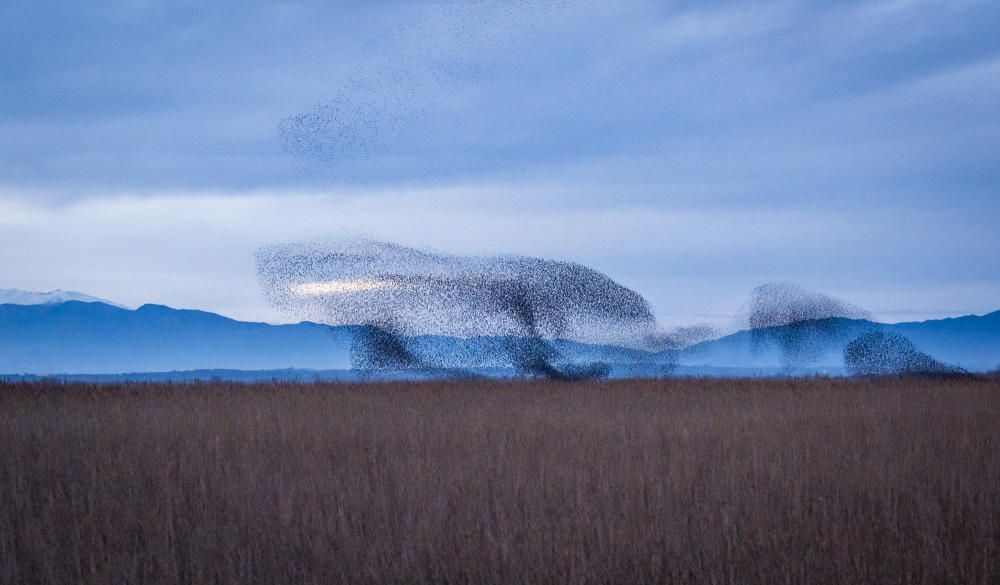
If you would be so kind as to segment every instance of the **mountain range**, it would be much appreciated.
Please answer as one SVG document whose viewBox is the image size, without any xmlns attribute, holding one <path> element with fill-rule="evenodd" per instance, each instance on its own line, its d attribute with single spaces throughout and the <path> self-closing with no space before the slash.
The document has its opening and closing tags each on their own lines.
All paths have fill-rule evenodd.
<svg viewBox="0 0 1000 585">
<path fill-rule="evenodd" d="M 202 377 L 246 378 L 248 371 L 294 372 L 296 378 L 313 375 L 307 372 L 345 372 L 351 369 L 351 349 L 359 329 L 351 326 L 333 327 L 307 322 L 282 325 L 237 321 L 214 313 L 148 304 L 132 311 L 79 293 L 65 293 L 73 299 L 56 301 L 54 293 L 14 297 L 37 302 L 0 304 L 0 374 L 53 374 L 100 375 L 130 373 L 203 372 Z M 785 373 L 842 373 L 844 346 L 861 333 L 879 329 L 903 335 L 922 351 L 939 360 L 972 371 L 986 371 L 1000 367 L 1000 311 L 986 315 L 886 325 L 865 320 L 831 319 L 811 323 L 804 329 L 785 326 L 763 331 L 741 331 L 682 349 L 656 353 L 633 349 L 558 341 L 553 344 L 567 360 L 578 362 L 601 361 L 612 365 L 615 375 L 658 375 L 675 369 L 675 373 L 716 375 Z M 461 339 L 437 336 L 422 336 L 409 340 L 416 350 L 448 357 L 446 366 L 502 369 L 504 364 L 496 360 L 500 338 Z"/>
<path fill-rule="evenodd" d="M 848 342 L 864 333 L 879 330 L 898 334 L 910 340 L 917 349 L 943 362 L 970 371 L 987 371 L 1000 368 L 1000 310 L 981 316 L 972 315 L 954 318 L 887 324 L 864 320 L 833 318 L 812 322 L 806 331 L 793 331 L 793 326 L 783 326 L 761 331 L 740 331 L 715 340 L 703 342 L 684 349 L 679 364 L 721 367 L 780 369 L 785 368 L 832 369 L 843 367 L 843 351 Z"/>
<path fill-rule="evenodd" d="M 281 325 L 237 321 L 210 312 L 173 309 L 165 306 L 147 304 L 133 311 L 98 302 L 67 301 L 62 303 L 39 305 L 0 304 L 0 373 L 53 374 L 57 373 L 92 374 L 208 369 L 258 370 L 284 368 L 331 369 L 349 368 L 350 328 L 332 328 L 312 323 Z"/>
</svg>

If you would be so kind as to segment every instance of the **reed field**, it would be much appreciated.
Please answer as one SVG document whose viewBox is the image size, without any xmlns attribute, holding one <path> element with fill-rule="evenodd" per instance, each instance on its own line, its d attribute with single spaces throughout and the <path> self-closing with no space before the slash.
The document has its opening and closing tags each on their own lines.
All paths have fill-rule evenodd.
<svg viewBox="0 0 1000 585">
<path fill-rule="evenodd" d="M 222 583 L 311 584 L 562 584 L 725 583 L 770 584 L 1000 583 L 1000 379 L 987 377 L 939 378 L 718 380 L 711 379 L 587 382 L 468 381 L 361 384 L 0 384 L 0 584 Z"/>
</svg>

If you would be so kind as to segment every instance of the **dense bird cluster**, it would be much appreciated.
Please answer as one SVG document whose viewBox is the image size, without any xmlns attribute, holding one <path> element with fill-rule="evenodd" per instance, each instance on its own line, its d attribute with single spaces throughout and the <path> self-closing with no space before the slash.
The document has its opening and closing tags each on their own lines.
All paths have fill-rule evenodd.
<svg viewBox="0 0 1000 585">
<path fill-rule="evenodd" d="M 854 375 L 884 375 L 928 373 L 943 374 L 952 374 L 961 373 L 960 369 L 943 363 L 916 348 L 910 340 L 898 334 L 879 331 L 874 331 L 863 334 L 847 344 L 844 350 L 844 362 L 849 372 Z"/>
<path fill-rule="evenodd" d="M 793 368 L 810 364 L 823 355 L 841 349 L 845 368 L 851 375 L 872 375 L 934 373 L 960 373 L 960 369 L 945 364 L 918 350 L 911 341 L 898 334 L 880 331 L 868 312 L 857 306 L 834 297 L 785 283 L 771 283 L 756 287 L 749 302 L 746 318 L 753 342 L 760 345 L 768 344 L 779 347 L 786 367 Z"/>
<path fill-rule="evenodd" d="M 659 331 L 646 338 L 646 346 L 651 349 L 662 351 L 676 351 L 709 340 L 723 336 L 721 330 L 708 324 L 697 324 L 688 326 L 675 327 L 664 331 Z"/>
<path fill-rule="evenodd" d="M 809 321 L 835 318 L 858 319 L 869 319 L 871 314 L 861 308 L 832 296 L 808 290 L 790 283 L 767 283 L 754 289 L 751 296 L 747 318 L 750 329 L 759 330 Z"/>
<path fill-rule="evenodd" d="M 297 317 L 332 325 L 362 325 L 358 331 L 354 362 L 360 369 L 435 368 L 433 352 L 419 352 L 410 340 L 411 336 L 498 337 L 502 342 L 490 346 L 503 358 L 494 361 L 511 366 L 526 375 L 553 378 L 593 377 L 606 373 L 606 366 L 595 364 L 560 364 L 561 356 L 551 341 L 555 339 L 634 346 L 641 344 L 655 332 L 656 323 L 648 302 L 640 295 L 593 269 L 574 263 L 519 256 L 460 256 L 424 251 L 380 241 L 355 239 L 267 246 L 258 251 L 256 262 L 259 281 L 273 305 Z"/>
<path fill-rule="evenodd" d="M 808 365 L 833 348 L 841 347 L 855 335 L 858 327 L 869 324 L 870 314 L 863 309 L 832 296 L 812 291 L 788 283 L 768 283 L 754 289 L 744 317 L 753 343 L 758 347 L 776 346 L 780 352 L 786 368 L 794 368 Z"/>
<path fill-rule="evenodd" d="M 604 377 L 610 369 L 601 359 L 572 357 L 559 349 L 569 342 L 632 347 L 642 364 L 655 368 L 658 375 L 671 369 L 681 348 L 717 334 L 711 327 L 694 327 L 659 332 L 649 304 L 642 296 L 597 271 L 575 263 L 520 256 L 460 256 L 421 250 L 386 242 L 363 239 L 271 245 L 258 250 L 256 261 L 259 280 L 272 305 L 296 317 L 329 325 L 355 325 L 352 363 L 356 369 L 371 371 L 420 371 L 439 376 L 471 376 L 484 368 L 513 369 L 525 376 L 561 379 Z M 864 309 L 831 296 L 778 282 L 755 288 L 742 318 L 755 346 L 777 347 L 787 368 L 794 369 L 815 363 L 821 356 L 842 354 L 847 371 L 856 375 L 958 371 L 917 350 L 906 338 L 881 332 Z"/>
</svg>

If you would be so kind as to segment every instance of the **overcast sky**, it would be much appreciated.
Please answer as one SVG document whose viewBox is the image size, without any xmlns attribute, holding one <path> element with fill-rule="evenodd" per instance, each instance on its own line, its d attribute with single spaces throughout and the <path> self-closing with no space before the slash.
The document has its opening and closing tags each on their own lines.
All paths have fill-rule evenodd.
<svg viewBox="0 0 1000 585">
<path fill-rule="evenodd" d="M 258 245 L 354 233 L 457 253 L 520 253 L 583 262 L 646 295 L 665 325 L 728 321 L 758 283 L 780 280 L 838 295 L 890 322 L 1000 309 L 1000 4 L 991 1 L 737 2 L 550 1 L 316 2 L 32 2 L 11 0 L 0 6 L 0 287 L 79 290 L 133 306 L 151 302 L 216 311 L 243 319 L 283 320 L 265 304 L 255 282 L 251 255 Z"/>
</svg>

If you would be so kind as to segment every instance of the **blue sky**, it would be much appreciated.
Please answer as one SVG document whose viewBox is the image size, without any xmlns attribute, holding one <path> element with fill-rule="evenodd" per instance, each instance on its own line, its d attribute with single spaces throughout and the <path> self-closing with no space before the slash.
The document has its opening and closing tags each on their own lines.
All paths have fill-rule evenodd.
<svg viewBox="0 0 1000 585">
<path fill-rule="evenodd" d="M 214 310 L 244 318 L 277 319 L 257 291 L 250 261 L 254 247 L 271 241 L 354 233 L 462 253 L 516 252 L 579 261 L 596 267 L 648 296 L 663 323 L 725 322 L 757 284 L 780 279 L 845 297 L 888 321 L 1000 309 L 1000 5 L 988 1 L 752 2 L 475 1 L 465 2 L 194 2 L 4 3 L 0 11 L 0 287 L 75 288 L 131 304 L 155 302 Z"/>
</svg>

